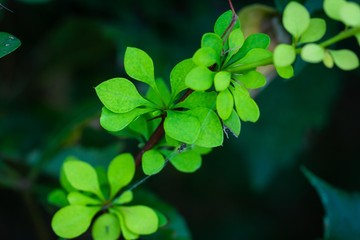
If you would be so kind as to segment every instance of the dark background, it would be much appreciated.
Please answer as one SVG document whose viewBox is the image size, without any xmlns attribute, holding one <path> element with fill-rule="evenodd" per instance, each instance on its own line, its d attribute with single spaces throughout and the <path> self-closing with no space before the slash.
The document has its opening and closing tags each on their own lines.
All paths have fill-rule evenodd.
<svg viewBox="0 0 360 240">
<path fill-rule="evenodd" d="M 176 63 L 191 56 L 199 46 L 202 33 L 211 31 L 215 20 L 229 6 L 225 0 L 145 1 L 98 1 L 94 0 L 36 1 L 0 1 L 15 13 L 0 9 L 0 31 L 11 33 L 22 41 L 22 47 L 0 60 L 0 235 L 0 239 L 46 239 L 55 238 L 50 229 L 50 219 L 55 209 L 46 203 L 46 194 L 57 185 L 59 167 L 66 156 L 75 155 L 96 165 L 107 165 L 113 156 L 124 149 L 136 150 L 134 142 L 115 138 L 100 128 L 98 122 L 101 107 L 94 90 L 95 86 L 110 78 L 125 75 L 122 63 L 126 46 L 133 46 L 143 49 L 154 59 L 156 75 L 168 80 L 169 72 Z M 262 113 L 257 124 L 244 123 L 238 140 L 232 137 L 204 159 L 202 168 L 196 174 L 184 174 L 177 172 L 170 166 L 157 176 L 150 179 L 145 185 L 161 198 L 177 208 L 186 220 L 194 239 L 316 239 L 322 236 L 324 211 L 317 194 L 301 173 L 300 166 L 305 166 L 333 185 L 351 191 L 360 190 L 359 153 L 360 118 L 359 71 L 343 72 L 335 68 L 331 70 L 324 68 L 321 64 L 307 65 L 299 63 L 297 78 L 286 81 L 276 78 L 256 99 Z M 337 48 L 350 48 L 358 51 L 355 39 L 350 39 L 338 44 Z M 235 8 L 240 9 L 254 1 L 234 1 Z M 341 26 L 329 21 L 329 31 L 339 31 Z M 279 8 L 287 1 L 276 1 Z M 257 1 L 273 5 L 271 1 Z M 320 1 L 312 1 L 314 6 Z"/>
</svg>

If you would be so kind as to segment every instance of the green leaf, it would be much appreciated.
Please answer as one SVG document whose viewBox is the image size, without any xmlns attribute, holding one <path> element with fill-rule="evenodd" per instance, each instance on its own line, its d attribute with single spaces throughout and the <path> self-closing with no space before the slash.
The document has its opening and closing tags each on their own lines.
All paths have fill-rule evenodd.
<svg viewBox="0 0 360 240">
<path fill-rule="evenodd" d="M 307 29 L 310 23 L 310 15 L 306 8 L 304 6 L 297 2 L 292 1 L 285 7 L 283 15 L 283 25 L 286 30 L 296 39 L 300 39 L 299 38 Z"/>
<path fill-rule="evenodd" d="M 229 10 L 225 12 L 216 20 L 214 27 L 214 32 L 221 37 L 222 37 L 226 30 L 229 26 L 232 20 L 233 16 L 233 14 L 231 10 Z M 241 21 L 237 20 L 233 28 L 234 29 L 240 28 L 240 22 Z"/>
<path fill-rule="evenodd" d="M 213 92 L 203 92 L 195 91 L 189 95 L 185 100 L 177 104 L 176 104 L 175 108 L 185 108 L 189 109 L 201 107 L 212 109 L 214 109 L 215 105 L 216 97 L 217 96 L 216 92 L 212 91 Z"/>
<path fill-rule="evenodd" d="M 353 52 L 349 50 L 345 49 L 341 50 L 329 50 L 329 52 L 333 59 L 336 66 L 343 70 L 351 70 L 356 69 L 359 65 L 359 60 L 356 54 Z"/>
<path fill-rule="evenodd" d="M 146 94 L 146 98 L 150 101 L 154 103 L 159 107 L 157 108 L 162 108 L 165 106 L 169 105 L 171 99 L 171 95 L 168 87 L 164 81 L 163 79 L 159 78 L 157 79 L 156 80 L 157 89 L 156 92 L 153 88 L 149 88 Z"/>
<path fill-rule="evenodd" d="M 229 129 L 234 136 L 237 137 L 239 136 L 241 129 L 241 122 L 238 115 L 234 109 L 233 109 L 229 118 L 225 120 L 223 120 L 223 122 L 227 129 Z"/>
<path fill-rule="evenodd" d="M 123 235 L 126 240 L 131 239 L 138 239 L 139 237 L 139 235 L 129 230 L 125 222 L 124 217 L 121 213 L 120 207 L 118 207 L 114 209 L 110 209 L 110 212 L 114 213 L 118 218 L 120 223 L 121 230 Z"/>
<path fill-rule="evenodd" d="M 332 68 L 334 65 L 334 61 L 329 51 L 330 50 L 325 50 L 324 55 L 323 61 L 324 65 L 328 68 Z"/>
<path fill-rule="evenodd" d="M 126 190 L 128 191 L 123 192 L 120 196 L 116 198 L 113 202 L 116 206 L 116 204 L 120 205 L 130 202 L 133 200 L 133 195 L 132 191 Z"/>
<path fill-rule="evenodd" d="M 275 66 L 276 70 L 280 77 L 285 78 L 283 79 L 288 79 L 294 76 L 294 70 L 292 66 L 290 65 L 289 66 L 281 67 L 279 67 Z"/>
<path fill-rule="evenodd" d="M 310 20 L 309 26 L 306 30 L 302 35 L 300 39 L 299 43 L 303 43 L 314 42 L 319 40 L 325 35 L 326 31 L 326 23 L 323 19 L 317 18 L 313 18 L 311 19 Z"/>
<path fill-rule="evenodd" d="M 177 64 L 172 70 L 170 74 L 170 81 L 172 97 L 174 98 L 176 95 L 188 87 L 186 85 L 185 83 L 185 79 L 188 73 L 196 66 L 193 61 L 192 59 L 186 59 Z"/>
<path fill-rule="evenodd" d="M 154 89 L 156 89 L 155 77 L 154 76 L 154 67 L 153 62 L 150 56 L 145 52 L 144 51 L 137 48 L 127 47 L 125 54 L 124 61 L 124 65 L 126 73 L 131 77 L 136 80 L 146 83 L 152 87 Z"/>
<path fill-rule="evenodd" d="M 220 56 L 213 48 L 209 47 L 202 47 L 196 51 L 192 59 L 193 59 L 194 63 L 199 66 L 208 67 L 212 66 L 214 64 L 219 61 L 219 58 Z"/>
<path fill-rule="evenodd" d="M 102 199 L 104 198 L 99 186 L 97 174 L 94 168 L 89 164 L 74 158 L 70 161 L 66 161 L 63 166 L 64 172 L 68 180 L 72 186 L 78 190 L 90 192 L 95 194 Z"/>
<path fill-rule="evenodd" d="M 145 116 L 143 115 L 142 115 L 137 118 L 137 119 L 133 121 L 128 125 L 131 130 L 139 134 L 145 138 L 145 139 L 149 139 L 150 136 L 148 122 Z"/>
<path fill-rule="evenodd" d="M 129 184 L 134 176 L 135 172 L 135 162 L 133 156 L 129 153 L 125 153 L 119 155 L 113 159 L 108 168 L 108 179 L 111 191 L 111 196 L 114 196 L 120 189 Z"/>
<path fill-rule="evenodd" d="M 212 86 L 214 78 L 215 73 L 209 70 L 207 67 L 200 66 L 192 69 L 187 75 L 185 79 L 185 82 L 188 87 L 194 90 L 199 91 L 204 91 L 208 89 Z"/>
<path fill-rule="evenodd" d="M 110 213 L 104 213 L 96 219 L 93 225 L 92 230 L 92 237 L 96 240 L 114 240 L 119 238 L 121 233 L 120 224 L 118 218 L 114 214 Z"/>
<path fill-rule="evenodd" d="M 47 199 L 48 203 L 49 203 L 55 206 L 59 207 L 63 207 L 67 205 L 69 205 L 69 203 L 66 196 L 66 192 L 64 190 L 60 189 L 53 189 L 48 195 Z"/>
<path fill-rule="evenodd" d="M 254 89 L 262 87 L 266 84 L 266 79 L 264 75 L 259 72 L 255 71 L 250 71 L 244 74 L 238 74 L 240 75 L 234 74 L 233 77 L 234 79 L 241 82 L 246 88 L 250 89 Z"/>
<path fill-rule="evenodd" d="M 331 18 L 337 20 L 341 20 L 340 13 L 340 12 L 342 8 L 346 3 L 346 1 L 344 0 L 324 0 L 324 2 L 323 7 L 326 14 Z"/>
<path fill-rule="evenodd" d="M 360 194 L 357 192 L 353 193 L 349 193 L 339 189 L 335 188 L 324 181 L 305 168 L 301 168 L 306 177 L 317 191 L 324 206 L 326 214 L 324 218 L 324 239 L 339 239 L 354 240 L 359 239 L 360 235 Z"/>
<path fill-rule="evenodd" d="M 233 110 L 234 104 L 234 100 L 232 95 L 228 89 L 225 90 L 219 93 L 216 99 L 216 109 L 221 119 L 225 120 L 229 118 Z"/>
<path fill-rule="evenodd" d="M 353 2 L 347 2 L 341 7 L 340 12 L 340 17 L 342 21 L 345 25 L 354 27 L 359 26 L 360 26 L 360 7 L 357 3 Z"/>
<path fill-rule="evenodd" d="M 190 114 L 186 112 L 180 111 L 167 111 L 167 117 L 165 118 L 164 127 L 166 134 L 172 138 L 181 142 L 191 144 L 195 142 L 199 135 L 200 131 L 200 123 L 198 119 Z"/>
<path fill-rule="evenodd" d="M 216 91 L 222 91 L 228 88 L 228 87 L 230 83 L 231 77 L 231 73 L 226 71 L 219 71 L 221 72 L 217 72 L 214 77 L 214 84 Z"/>
<path fill-rule="evenodd" d="M 301 57 L 304 61 L 312 63 L 318 63 L 322 61 L 323 61 L 324 57 L 325 51 L 322 47 L 316 44 L 311 43 L 304 46 L 301 51 Z"/>
<path fill-rule="evenodd" d="M 290 65 L 295 61 L 296 57 L 296 53 L 294 47 L 290 45 L 286 44 L 280 44 L 275 48 L 274 53 L 274 65 L 278 67 L 285 67 Z"/>
<path fill-rule="evenodd" d="M 0 32 L 0 58 L 1 58 L 14 51 L 18 48 L 21 44 L 20 40 L 8 33 L 4 32 Z"/>
<path fill-rule="evenodd" d="M 128 112 L 139 106 L 151 106 L 149 101 L 143 98 L 138 92 L 136 88 L 133 83 L 128 80 L 124 78 L 113 78 L 102 83 L 98 85 L 95 89 L 98 96 L 101 101 L 105 106 L 107 108 L 111 111 L 115 113 L 123 113 Z"/>
<path fill-rule="evenodd" d="M 71 206 L 72 205 L 101 205 L 101 201 L 98 199 L 92 198 L 80 192 L 72 192 L 67 195 L 67 199 Z"/>
<path fill-rule="evenodd" d="M 152 109 L 140 108 L 136 108 L 128 112 L 124 113 L 115 113 L 109 110 L 105 107 L 103 107 L 100 119 L 100 125 L 105 129 L 112 132 L 116 132 L 122 130 L 132 122 L 139 116 L 148 112 L 153 111 Z"/>
<path fill-rule="evenodd" d="M 223 46 L 223 42 L 222 40 L 217 34 L 213 33 L 207 33 L 202 36 L 201 45 L 202 48 L 207 47 L 212 48 L 215 52 L 217 56 L 220 56 Z"/>
<path fill-rule="evenodd" d="M 154 149 L 152 149 L 145 152 L 142 157 L 142 168 L 145 174 L 148 175 L 153 175 L 158 173 L 163 169 L 165 162 L 164 156 L 158 151 Z"/>
<path fill-rule="evenodd" d="M 195 143 L 198 146 L 204 147 L 208 148 L 215 147 L 222 145 L 223 141 L 223 135 L 221 122 L 216 114 L 213 110 L 205 108 L 198 108 L 187 111 L 187 113 L 197 117 L 197 118 L 201 124 L 200 131 L 196 140 Z"/>
<path fill-rule="evenodd" d="M 250 64 L 264 60 L 268 59 L 272 57 L 272 52 L 268 50 L 260 48 L 256 48 L 252 49 L 241 59 L 233 64 L 230 69 L 234 72 L 236 72 L 236 67 L 240 65 L 240 66 L 246 64 Z"/>
<path fill-rule="evenodd" d="M 65 238 L 74 238 L 84 233 L 89 227 L 92 219 L 95 215 L 102 208 L 98 207 L 89 207 L 78 205 L 72 205 L 62 208 L 56 212 L 52 219 L 51 226 L 55 233 L 59 236 Z"/>
<path fill-rule="evenodd" d="M 255 101 L 250 96 L 248 91 L 238 84 L 236 82 L 231 90 L 234 98 L 235 106 L 237 112 L 241 120 L 244 121 L 256 122 L 258 119 L 260 115 L 259 109 Z"/>
<path fill-rule="evenodd" d="M 359 46 L 360 46 L 360 34 L 356 34 L 355 37 L 357 41 Z"/>
<path fill-rule="evenodd" d="M 195 152 L 196 151 L 186 151 L 181 153 L 174 156 L 175 157 L 170 158 L 170 161 L 172 164 L 178 171 L 186 173 L 192 173 L 199 169 L 201 167 L 202 161 L 201 156 L 200 154 Z"/>
<path fill-rule="evenodd" d="M 241 29 L 235 29 L 230 33 L 228 41 L 229 43 L 229 55 L 230 57 L 236 53 L 242 46 L 244 44 L 245 38 L 243 33 Z"/>
<path fill-rule="evenodd" d="M 158 228 L 158 219 L 156 214 L 154 210 L 146 206 L 138 205 L 137 206 L 125 207 L 124 206 L 120 207 L 119 208 L 124 218 L 125 223 L 129 230 L 137 234 L 141 235 L 145 235 L 155 233 Z"/>
</svg>

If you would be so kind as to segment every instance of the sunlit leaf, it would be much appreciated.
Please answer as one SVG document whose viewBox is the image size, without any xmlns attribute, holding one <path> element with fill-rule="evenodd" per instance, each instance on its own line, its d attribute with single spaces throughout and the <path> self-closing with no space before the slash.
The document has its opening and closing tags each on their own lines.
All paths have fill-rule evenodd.
<svg viewBox="0 0 360 240">
<path fill-rule="evenodd" d="M 212 91 L 213 92 L 203 92 L 195 91 L 189 95 L 185 100 L 177 104 L 176 103 L 176 108 L 185 108 L 189 109 L 201 107 L 212 109 L 214 109 L 215 105 L 216 97 L 216 92 Z"/>
<path fill-rule="evenodd" d="M 320 46 L 319 45 L 310 43 L 310 44 L 305 45 L 302 49 L 301 54 L 301 58 L 305 61 L 312 63 L 318 63 L 322 61 L 323 61 L 325 52 L 325 50 Z"/>
<path fill-rule="evenodd" d="M 120 211 L 124 218 L 125 223 L 128 229 L 133 232 L 140 235 L 145 235 L 155 233 L 158 228 L 158 220 L 157 215 L 154 210 L 148 207 L 139 205 L 138 206 L 134 206 L 126 207 L 123 206 L 119 207 Z"/>
<path fill-rule="evenodd" d="M 96 219 L 93 225 L 92 230 L 92 237 L 96 240 L 113 240 L 118 239 L 121 233 L 120 224 L 118 218 L 114 214 L 110 213 L 104 213 Z"/>
<path fill-rule="evenodd" d="M 123 153 L 114 158 L 111 162 L 108 168 L 108 179 L 110 186 L 111 192 L 111 196 L 113 196 L 123 187 L 129 184 L 131 181 L 135 173 L 135 162 L 133 156 L 129 153 Z"/>
<path fill-rule="evenodd" d="M 208 67 L 216 63 L 219 59 L 219 55 L 213 48 L 209 47 L 202 47 L 196 51 L 192 59 L 193 59 L 194 63 L 199 66 Z"/>
<path fill-rule="evenodd" d="M 244 44 L 245 38 L 243 33 L 241 29 L 235 29 L 230 33 L 228 41 L 229 45 L 229 57 L 230 57 L 236 53 L 242 46 Z"/>
<path fill-rule="evenodd" d="M 200 154 L 193 151 L 186 151 L 184 152 L 176 155 L 170 159 L 170 161 L 175 168 L 179 171 L 187 173 L 191 173 L 196 171 L 197 170 L 201 167 L 202 160 Z"/>
<path fill-rule="evenodd" d="M 223 41 L 220 37 L 220 36 L 214 33 L 207 33 L 202 36 L 201 45 L 202 48 L 207 47 L 208 47 L 212 48 L 215 52 L 218 57 L 221 53 L 223 46 Z"/>
<path fill-rule="evenodd" d="M 290 65 L 295 61 L 296 55 L 294 47 L 290 45 L 286 44 L 280 44 L 275 48 L 274 53 L 274 65 L 278 67 L 285 67 Z"/>
<path fill-rule="evenodd" d="M 142 157 L 142 168 L 145 174 L 148 175 L 152 175 L 156 174 L 162 170 L 164 166 L 165 162 L 165 159 L 163 155 L 158 151 L 154 149 L 152 149 L 145 152 Z"/>
<path fill-rule="evenodd" d="M 306 30 L 301 36 L 299 43 L 303 43 L 314 42 L 319 40 L 323 37 L 326 32 L 326 23 L 323 19 L 317 18 L 311 18 L 310 21 L 308 28 Z"/>
<path fill-rule="evenodd" d="M 310 15 L 306 8 L 304 6 L 297 2 L 292 1 L 285 7 L 283 15 L 283 24 L 286 30 L 296 39 L 297 39 L 305 32 L 308 27 L 310 23 Z"/>
<path fill-rule="evenodd" d="M 101 101 L 105 106 L 107 108 L 111 111 L 117 113 L 123 113 L 128 112 L 139 106 L 151 106 L 150 102 L 149 102 L 140 95 L 133 83 L 128 80 L 124 78 L 114 78 L 103 82 L 96 87 L 96 92 L 98 96 Z"/>
<path fill-rule="evenodd" d="M 219 17 L 215 23 L 214 28 L 214 32 L 221 37 L 222 37 L 226 30 L 229 26 L 232 20 L 233 16 L 233 14 L 231 10 L 228 10 Z M 235 23 L 234 28 L 235 29 L 240 28 L 240 23 L 238 19 Z"/>
<path fill-rule="evenodd" d="M 115 199 L 113 203 L 116 205 L 121 205 L 129 202 L 133 200 L 133 195 L 132 191 L 126 190 L 128 191 L 123 192 L 120 196 Z"/>
<path fill-rule="evenodd" d="M 238 114 L 241 120 L 244 121 L 256 122 L 258 119 L 260 115 L 259 109 L 256 103 L 251 97 L 248 92 L 248 91 L 238 84 L 234 84 L 234 88 L 231 88 L 234 99 L 235 107 Z"/>
<path fill-rule="evenodd" d="M 237 137 L 239 136 L 241 129 L 241 122 L 238 115 L 234 109 L 233 109 L 229 118 L 225 120 L 223 120 L 223 122 L 227 129 L 229 129 L 234 136 Z"/>
<path fill-rule="evenodd" d="M 72 192 L 67 195 L 68 202 L 72 205 L 96 205 L 96 204 L 100 205 L 101 203 L 102 202 L 98 199 L 92 198 L 80 192 Z"/>
<path fill-rule="evenodd" d="M 324 0 L 324 4 L 323 5 L 325 13 L 331 18 L 337 20 L 341 20 L 340 12 L 342 8 L 346 3 L 346 1 L 344 0 Z"/>
<path fill-rule="evenodd" d="M 120 207 L 117 207 L 115 210 L 111 209 L 109 210 L 112 212 L 118 217 L 120 223 L 121 229 L 123 235 L 126 240 L 129 239 L 138 239 L 139 235 L 129 230 L 125 222 L 124 217 L 121 213 Z"/>
<path fill-rule="evenodd" d="M 214 78 L 215 73 L 209 70 L 207 67 L 200 66 L 192 69 L 187 75 L 185 79 L 185 82 L 188 87 L 194 90 L 200 91 L 204 91 L 208 89 L 212 86 Z"/>
<path fill-rule="evenodd" d="M 172 97 L 174 97 L 179 93 L 182 91 L 187 88 L 187 87 L 185 83 L 185 79 L 188 73 L 196 66 L 193 61 L 192 59 L 186 59 L 177 64 L 172 70 L 170 74 L 170 79 L 171 91 Z"/>
<path fill-rule="evenodd" d="M 329 50 L 329 52 L 333 59 L 336 66 L 343 70 L 351 70 L 356 69 L 359 65 L 359 60 L 357 56 L 354 52 L 351 51 L 346 49 L 341 49 L 343 50 Z"/>
<path fill-rule="evenodd" d="M 95 215 L 102 207 L 89 207 L 78 205 L 70 205 L 63 208 L 56 212 L 52 219 L 51 226 L 55 233 L 59 236 L 65 238 L 74 238 L 84 233 L 89 227 L 92 219 Z"/>
<path fill-rule="evenodd" d="M 222 91 L 228 88 L 228 87 L 230 83 L 231 77 L 231 73 L 226 71 L 219 71 L 221 72 L 217 72 L 214 77 L 214 84 L 216 91 Z"/>
<path fill-rule="evenodd" d="M 254 89 L 262 87 L 266 84 L 266 79 L 264 75 L 259 72 L 255 71 L 250 71 L 244 74 L 235 75 L 235 73 L 233 76 L 236 80 L 241 82 L 246 88 L 250 89 Z"/>
<path fill-rule="evenodd" d="M 1 58 L 12 52 L 18 48 L 21 44 L 20 40 L 8 33 L 4 32 L 0 32 L 0 58 Z"/>
<path fill-rule="evenodd" d="M 327 49 L 324 53 L 324 56 L 323 61 L 324 65 L 328 68 L 332 68 L 334 65 L 334 61 L 329 51 Z"/>
<path fill-rule="evenodd" d="M 290 65 L 289 66 L 281 67 L 279 67 L 275 66 L 276 70 L 280 77 L 285 78 L 283 79 L 288 79 L 294 76 L 294 70 L 292 66 Z"/>
<path fill-rule="evenodd" d="M 245 64 L 249 64 L 267 59 L 271 58 L 272 56 L 272 52 L 268 50 L 260 48 L 253 48 L 255 49 L 251 49 L 244 57 L 234 64 L 235 65 L 239 64 L 240 65 Z"/>
<path fill-rule="evenodd" d="M 355 27 L 356 26 L 360 26 L 360 5 L 354 2 L 347 2 L 341 7 L 340 12 L 340 17 L 341 19 L 346 25 Z"/>
<path fill-rule="evenodd" d="M 221 119 L 225 120 L 229 118 L 233 110 L 234 104 L 233 96 L 232 95 L 228 89 L 225 90 L 219 93 L 216 99 L 216 109 Z"/>
<path fill-rule="evenodd" d="M 156 91 L 152 88 L 149 88 L 146 94 L 146 98 L 150 101 L 154 103 L 160 108 L 164 106 L 169 104 L 171 99 L 171 95 L 168 87 L 164 80 L 160 78 L 156 79 L 157 90 Z"/>
</svg>

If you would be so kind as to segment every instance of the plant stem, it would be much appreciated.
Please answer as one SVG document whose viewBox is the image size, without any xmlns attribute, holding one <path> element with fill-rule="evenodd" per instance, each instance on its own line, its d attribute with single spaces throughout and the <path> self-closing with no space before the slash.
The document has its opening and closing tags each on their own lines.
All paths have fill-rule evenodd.
<svg viewBox="0 0 360 240">
<path fill-rule="evenodd" d="M 345 39 L 357 35 L 355 34 L 360 34 L 360 25 L 359 27 L 355 27 L 345 31 L 341 32 L 335 36 L 319 44 L 321 47 L 325 48 L 335 43 Z"/>
</svg>

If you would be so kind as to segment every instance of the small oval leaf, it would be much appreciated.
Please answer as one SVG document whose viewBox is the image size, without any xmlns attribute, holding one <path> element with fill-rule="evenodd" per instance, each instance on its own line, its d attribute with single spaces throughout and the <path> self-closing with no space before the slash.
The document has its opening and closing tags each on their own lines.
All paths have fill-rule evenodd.
<svg viewBox="0 0 360 240">
<path fill-rule="evenodd" d="M 208 89 L 212 86 L 214 78 L 215 73 L 209 70 L 207 67 L 199 66 L 200 67 L 196 67 L 189 72 L 186 77 L 185 80 L 186 85 L 190 88 L 197 91 L 204 91 Z"/>
<path fill-rule="evenodd" d="M 121 233 L 120 224 L 118 218 L 114 214 L 110 213 L 105 213 L 98 217 L 95 221 L 92 228 L 92 235 L 94 239 L 95 240 L 114 240 L 118 239 Z"/>
<path fill-rule="evenodd" d="M 123 187 L 129 184 L 131 181 L 135 173 L 135 162 L 133 156 L 129 153 L 123 153 L 114 158 L 111 162 L 108 168 L 108 179 L 111 191 L 111 196 L 113 196 Z"/>
<path fill-rule="evenodd" d="M 220 118 L 224 120 L 228 119 L 230 116 L 233 110 L 234 104 L 233 96 L 232 95 L 228 89 L 226 89 L 218 94 L 216 101 L 216 108 Z"/>
<path fill-rule="evenodd" d="M 290 45 L 286 44 L 280 44 L 275 48 L 274 53 L 274 65 L 278 67 L 283 67 L 291 65 L 295 60 L 296 58 L 296 53 L 294 47 Z"/>
<path fill-rule="evenodd" d="M 196 151 L 187 151 L 176 155 L 169 160 L 172 164 L 178 171 L 186 173 L 192 173 L 199 169 L 201 167 L 202 161 L 201 156 L 200 154 L 195 152 Z"/>
<path fill-rule="evenodd" d="M 154 149 L 152 149 L 145 152 L 142 157 L 142 168 L 145 174 L 148 175 L 153 175 L 159 173 L 163 168 L 165 163 L 165 159 L 163 155 L 158 151 Z"/>
<path fill-rule="evenodd" d="M 297 2 L 292 1 L 285 7 L 283 15 L 283 24 L 285 28 L 295 39 L 299 39 L 300 36 L 305 32 L 308 27 L 310 23 L 310 15 L 306 8 L 304 6 Z"/>
<path fill-rule="evenodd" d="M 344 50 L 329 50 L 329 52 L 331 55 L 333 59 L 336 66 L 343 70 L 352 70 L 356 69 L 359 65 L 359 60 L 357 56 L 354 52 L 351 51 L 346 49 L 342 49 Z"/>
<path fill-rule="evenodd" d="M 309 27 L 306 30 L 302 35 L 300 39 L 299 43 L 303 43 L 314 42 L 319 40 L 325 35 L 326 31 L 326 23 L 323 19 L 317 18 L 312 18 L 314 19 L 310 19 Z"/>
<path fill-rule="evenodd" d="M 312 63 L 318 63 L 322 61 L 323 61 L 324 57 L 325 51 L 322 47 L 316 44 L 308 44 L 304 46 L 301 51 L 301 57 L 304 61 Z"/>
<path fill-rule="evenodd" d="M 140 235 L 146 235 L 154 233 L 158 228 L 158 218 L 156 212 L 152 209 L 146 206 L 138 205 L 139 206 L 123 207 L 119 207 L 120 211 L 124 218 L 125 223 L 128 229 L 133 232 Z"/>
</svg>

